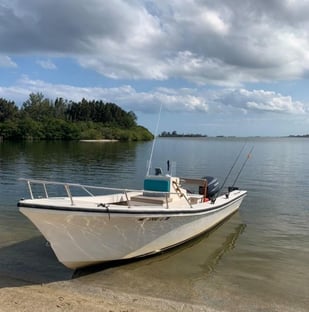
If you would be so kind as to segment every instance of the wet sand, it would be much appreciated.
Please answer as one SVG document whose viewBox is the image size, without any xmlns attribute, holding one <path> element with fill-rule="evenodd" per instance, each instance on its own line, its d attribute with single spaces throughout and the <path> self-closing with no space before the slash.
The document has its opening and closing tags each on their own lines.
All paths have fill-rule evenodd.
<svg viewBox="0 0 309 312">
<path fill-rule="evenodd" d="M 203 305 L 180 302 L 167 299 L 153 297 L 119 291 L 103 287 L 90 286 L 81 279 L 77 278 L 72 280 L 55 282 L 46 284 L 42 284 L 14 287 L 5 287 L 0 289 L 0 312 L 11 312 L 20 311 L 27 312 L 38 311 L 42 312 L 59 311 L 74 311 L 133 312 L 175 311 L 190 312 L 223 312 L 256 311 L 289 312 L 302 312 L 306 310 L 275 304 L 277 303 L 253 302 L 244 304 L 245 298 L 234 297 L 226 298 L 223 290 L 221 301 L 228 299 L 223 308 L 219 309 Z M 226 304 L 232 299 L 233 304 Z M 8 279 L 7 284 L 13 282 Z M 1 279 L 2 283 L 5 280 Z"/>
<path fill-rule="evenodd" d="M 40 311 L 70 311 L 147 312 L 157 311 L 226 312 L 258 312 L 262 311 L 283 312 L 302 312 L 307 311 L 305 302 L 299 302 L 303 297 L 295 298 L 295 302 L 290 302 L 288 298 L 280 297 L 265 296 L 261 297 L 257 294 L 253 294 L 226 280 L 216 282 L 216 274 L 209 278 L 209 284 L 194 289 L 182 279 L 175 282 L 175 275 L 170 281 L 170 275 L 163 270 L 163 276 L 160 268 L 162 265 L 171 271 L 174 266 L 181 266 L 184 274 L 192 274 L 188 266 L 192 258 L 188 257 L 193 248 L 178 249 L 157 257 L 113 267 L 101 267 L 75 272 L 66 268 L 58 262 L 50 247 L 45 242 L 42 236 L 37 236 L 32 238 L 4 246 L 0 250 L 0 312 L 21 311 L 25 312 Z M 191 301 L 191 292 L 201 291 L 204 302 Z M 181 257 L 172 257 L 173 253 L 180 253 Z M 206 248 L 198 248 L 202 251 L 206 252 Z M 193 267 L 200 267 L 197 262 Z"/>
<path fill-rule="evenodd" d="M 158 298 L 154 298 L 137 294 L 131 294 L 121 291 L 111 289 L 103 285 L 84 281 L 85 276 L 78 278 L 73 278 L 75 272 L 68 269 L 58 262 L 53 253 L 50 247 L 47 246 L 42 236 L 39 236 L 1 248 L 0 267 L 0 312 L 21 311 L 25 312 L 40 311 L 107 311 L 111 312 L 148 311 L 216 311 L 211 309 L 207 309 L 203 306 L 195 305 Z"/>
<path fill-rule="evenodd" d="M 35 311 L 95 311 L 121 312 L 138 311 L 150 312 L 155 311 L 205 311 L 214 312 L 215 310 L 206 308 L 205 306 L 201 306 L 166 300 L 118 292 L 107 289 L 100 289 L 82 285 L 75 280 L 38 285 L 4 288 L 0 289 L 0 312 L 22 311 L 26 312 Z"/>
</svg>

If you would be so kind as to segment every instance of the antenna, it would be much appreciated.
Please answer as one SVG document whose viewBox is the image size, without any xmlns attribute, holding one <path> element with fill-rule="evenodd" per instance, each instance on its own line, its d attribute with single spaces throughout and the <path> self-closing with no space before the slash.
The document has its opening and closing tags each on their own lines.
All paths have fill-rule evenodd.
<svg viewBox="0 0 309 312">
<path fill-rule="evenodd" d="M 233 188 L 236 183 L 239 177 L 247 162 L 251 156 L 251 154 L 254 148 L 254 147 L 253 145 L 248 155 L 247 156 L 247 157 L 243 163 L 240 170 L 239 171 L 236 177 L 232 186 Z"/>
<path fill-rule="evenodd" d="M 161 102 L 158 118 L 155 130 L 154 137 L 155 135 L 153 142 L 151 151 L 150 156 L 149 162 L 148 164 L 147 175 L 149 175 L 152 161 L 154 149 L 157 137 L 157 134 L 160 120 L 162 108 L 162 102 Z"/>
</svg>

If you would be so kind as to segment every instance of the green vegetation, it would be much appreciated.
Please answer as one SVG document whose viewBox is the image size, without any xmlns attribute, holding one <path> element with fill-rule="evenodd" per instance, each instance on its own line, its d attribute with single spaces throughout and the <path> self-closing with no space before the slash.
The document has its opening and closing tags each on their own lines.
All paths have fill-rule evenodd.
<svg viewBox="0 0 309 312">
<path fill-rule="evenodd" d="M 197 134 L 178 134 L 176 131 L 170 132 L 163 131 L 159 136 L 162 137 L 207 137 L 207 135 Z"/>
<path fill-rule="evenodd" d="M 115 104 L 111 103 L 104 103 L 101 101 L 88 101 L 83 99 L 79 102 L 68 101 L 62 98 L 58 98 L 54 101 L 49 100 L 40 93 L 31 93 L 28 98 L 23 104 L 21 108 L 17 107 L 14 102 L 0 98 L 0 138 L 4 140 L 68 140 L 91 139 L 114 139 L 128 141 L 150 140 L 154 137 L 147 129 L 137 124 L 137 118 L 133 111 L 127 112 Z"/>
</svg>

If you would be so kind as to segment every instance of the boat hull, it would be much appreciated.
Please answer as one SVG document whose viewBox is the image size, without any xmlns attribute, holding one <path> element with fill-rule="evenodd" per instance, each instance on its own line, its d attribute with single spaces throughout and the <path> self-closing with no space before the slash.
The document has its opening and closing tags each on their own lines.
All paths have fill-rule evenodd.
<svg viewBox="0 0 309 312">
<path fill-rule="evenodd" d="M 31 206 L 31 202 L 19 202 L 20 211 L 34 223 L 50 244 L 60 262 L 69 268 L 75 269 L 108 261 L 134 258 L 153 254 L 180 244 L 193 238 L 210 229 L 234 213 L 239 207 L 247 191 L 233 191 L 227 199 L 223 196 L 219 197 L 215 204 L 203 203 L 188 209 L 155 209 L 151 207 L 140 207 L 136 209 L 130 208 L 124 209 L 110 207 L 101 211 L 95 211 L 87 209 L 67 209 L 63 206 L 60 210 L 53 207 L 35 205 Z"/>
</svg>

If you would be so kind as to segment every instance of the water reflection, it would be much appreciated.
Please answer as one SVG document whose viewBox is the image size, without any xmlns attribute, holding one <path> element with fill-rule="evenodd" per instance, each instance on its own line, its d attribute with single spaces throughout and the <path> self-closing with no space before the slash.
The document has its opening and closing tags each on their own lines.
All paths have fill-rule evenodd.
<svg viewBox="0 0 309 312">
<path fill-rule="evenodd" d="M 0 163 L 0 185 L 5 185 L 0 190 L 0 196 L 3 202 L 9 203 L 13 199 L 15 204 L 19 198 L 28 196 L 27 191 L 24 184 L 18 182 L 18 178 L 22 177 L 61 181 L 98 185 L 107 185 L 117 187 L 138 187 L 142 185 L 136 185 L 136 181 L 142 181 L 142 178 L 146 171 L 146 161 L 138 159 L 149 150 L 150 142 L 106 143 L 61 142 L 22 142 L 16 143 L 8 142 L 0 143 L 0 150 L 1 154 Z M 119 172 L 121 172 L 121 179 L 119 179 Z"/>
<path fill-rule="evenodd" d="M 17 243 L 6 245 L 2 244 L 0 262 L 0 287 L 17 286 L 49 282 L 79 278 L 84 283 L 89 283 L 93 286 L 104 287 L 108 286 L 122 289 L 129 292 L 133 289 L 141 294 L 151 294 L 146 290 L 154 288 L 160 292 L 162 285 L 170 284 L 171 289 L 175 289 L 176 285 L 182 285 L 184 294 L 195 283 L 204 279 L 215 270 L 218 264 L 226 253 L 230 252 L 235 248 L 237 239 L 245 229 L 245 225 L 241 223 L 238 212 L 229 219 L 204 235 L 170 251 L 165 252 L 160 255 L 138 260 L 124 261 L 117 261 L 74 271 L 68 269 L 58 262 L 51 248 L 47 245 L 43 237 L 37 233 L 38 236 Z M 163 296 L 159 292 L 158 296 Z"/>
<path fill-rule="evenodd" d="M 5 287 L 16 287 L 25 285 L 38 284 L 71 279 L 73 271 L 68 269 L 58 262 L 51 248 L 46 245 L 45 239 L 41 236 L 37 236 L 30 239 L 0 248 L 0 288 Z"/>
<path fill-rule="evenodd" d="M 201 139 L 161 139 L 157 141 L 153 160 L 155 166 L 165 164 L 167 159 L 177 162 L 177 174 L 181 176 L 201 176 L 212 175 L 222 182 L 245 141 L 255 146 L 254 152 L 239 180 L 238 186 L 248 190 L 248 195 L 241 207 L 241 221 L 234 217 L 217 229 L 199 240 L 162 255 L 116 267 L 110 267 L 102 271 L 75 279 L 71 282 L 105 285 L 130 291 L 135 291 L 156 296 L 179 298 L 197 298 L 209 304 L 210 300 L 227 304 L 220 310 L 231 310 L 230 303 L 236 312 L 240 304 L 247 302 L 249 308 L 241 311 L 251 311 L 256 307 L 255 311 L 266 302 L 280 304 L 290 310 L 308 306 L 308 256 L 309 224 L 308 203 L 309 173 L 309 140 L 292 138 L 218 139 L 205 138 Z M 13 271 L 23 270 L 23 264 L 37 256 L 34 248 L 31 257 L 23 258 L 24 251 L 15 243 L 38 235 L 37 231 L 17 210 L 16 203 L 19 198 L 29 196 L 24 183 L 17 182 L 18 177 L 28 177 L 120 187 L 140 188 L 146 171 L 146 164 L 151 148 L 151 142 L 129 143 L 112 143 L 108 145 L 73 142 L 50 142 L 16 143 L 2 142 L 0 146 L 0 248 L 0 277 L 6 276 L 5 268 L 6 264 Z M 62 267 L 52 255 L 51 258 L 59 267 L 50 268 L 53 274 Z M 233 244 L 230 236 L 236 235 L 239 230 L 237 242 Z M 240 236 L 242 223 L 248 224 L 244 233 Z M 279 311 L 279 308 L 271 309 L 265 305 L 263 311 Z M 41 249 L 42 245 L 36 244 L 36 248 Z M 33 267 L 34 273 L 39 267 Z M 232 183 L 235 176 L 231 175 Z"/>
<path fill-rule="evenodd" d="M 127 292 L 136 292 L 143 295 L 148 295 L 169 298 L 176 298 L 180 300 L 189 300 L 192 296 L 192 289 L 198 288 L 200 281 L 204 281 L 211 277 L 216 268 L 223 257 L 235 248 L 237 240 L 244 230 L 246 225 L 241 222 L 238 212 L 232 216 L 232 217 L 209 232 L 190 242 L 160 255 L 133 262 L 124 262 L 125 265 L 119 266 L 119 262 L 76 271 L 74 277 L 79 277 L 83 284 L 90 284 L 97 287 L 110 287 L 120 289 Z M 194 300 L 198 300 L 199 294 L 195 291 Z"/>
</svg>

